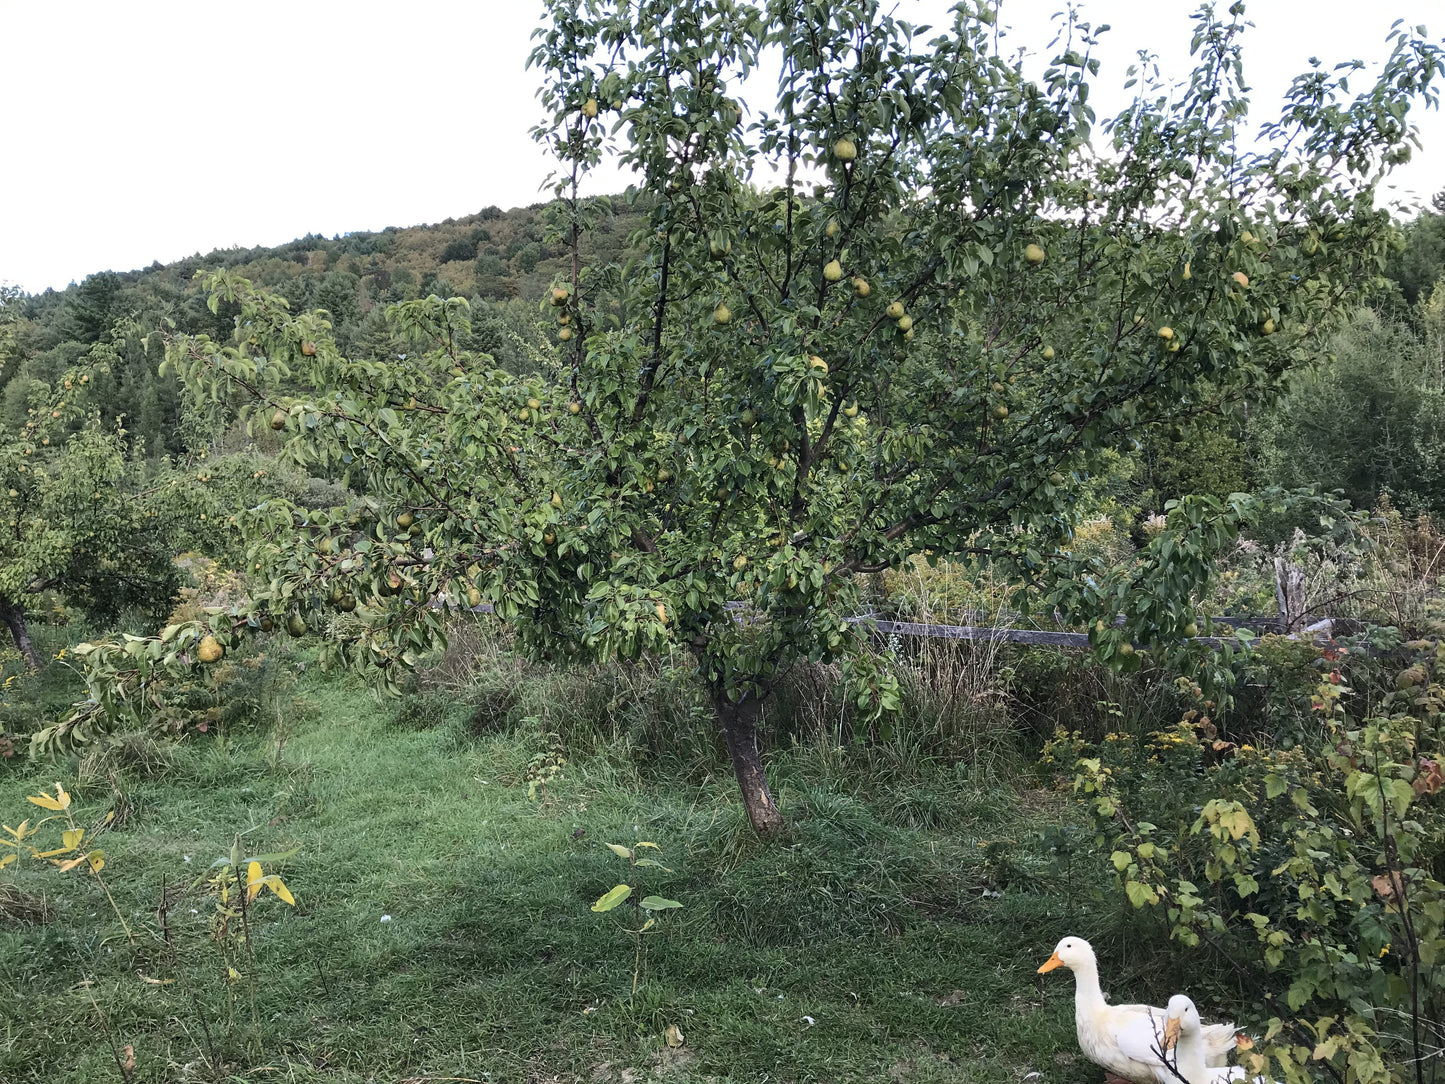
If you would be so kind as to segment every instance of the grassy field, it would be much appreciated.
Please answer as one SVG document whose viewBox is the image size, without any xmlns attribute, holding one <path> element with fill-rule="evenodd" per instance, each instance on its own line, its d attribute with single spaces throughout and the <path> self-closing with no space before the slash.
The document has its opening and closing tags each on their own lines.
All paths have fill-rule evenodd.
<svg viewBox="0 0 1445 1084">
<path fill-rule="evenodd" d="M 107 882 L 137 938 L 128 942 L 93 878 L 30 863 L 0 875 L 47 905 L 47 922 L 0 921 L 0 1081 L 60 1084 L 122 1079 L 110 1048 L 134 1047 L 136 1081 L 214 1080 L 201 1054 L 214 1045 L 233 1080 L 340 1081 L 472 1080 L 493 1082 L 678 1080 L 968 1082 L 1097 1080 L 1098 1071 L 1078 1060 L 1072 1033 L 1072 983 L 1034 970 L 1065 932 L 1107 941 L 1113 918 L 1038 841 L 1063 808 L 1046 790 L 985 775 L 961 762 L 800 745 L 769 763 L 791 829 L 783 843 L 761 847 L 750 835 L 722 760 L 711 773 L 640 772 L 635 758 L 604 747 L 570 759 L 530 798 L 526 777 L 563 750 L 525 725 L 478 733 L 457 716 L 425 730 L 398 726 L 396 706 L 377 704 L 364 689 L 313 672 L 303 674 L 276 726 L 223 739 L 212 733 L 179 746 L 127 746 L 98 763 L 61 762 L 0 773 L 0 819 L 11 825 L 39 811 L 24 799 L 61 779 L 73 792 L 82 823 L 116 808 L 122 815 L 104 837 Z M 183 982 L 155 926 L 161 886 L 188 887 L 238 834 L 247 853 L 298 850 L 278 868 L 297 897 L 294 909 L 265 894 L 251 912 L 259 1032 L 253 1029 L 248 982 L 231 980 L 208 925 L 212 902 L 198 891 L 169 900 Z M 642 888 L 683 902 L 644 938 L 640 985 L 634 995 L 631 908 L 596 915 L 589 905 L 626 874 L 626 863 L 603 845 L 655 840 L 669 872 L 648 868 Z M 1115 979 L 1142 992 L 1116 929 Z M 664 1040 L 669 1024 L 681 1030 L 680 1047 Z"/>
</svg>

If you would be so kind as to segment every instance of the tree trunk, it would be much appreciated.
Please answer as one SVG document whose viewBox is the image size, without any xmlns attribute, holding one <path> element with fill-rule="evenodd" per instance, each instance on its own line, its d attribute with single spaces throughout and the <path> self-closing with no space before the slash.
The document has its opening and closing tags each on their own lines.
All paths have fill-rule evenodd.
<svg viewBox="0 0 1445 1084">
<path fill-rule="evenodd" d="M 746 694 L 741 701 L 735 702 L 729 699 L 725 691 L 712 690 L 712 699 L 731 758 L 745 808 L 754 831 L 765 839 L 783 826 L 783 820 L 769 789 L 757 744 L 756 726 L 761 714 L 761 703 L 753 693 Z"/>
<path fill-rule="evenodd" d="M 11 603 L 8 598 L 0 595 L 0 617 L 9 628 L 16 646 L 22 654 L 31 670 L 40 670 L 42 661 L 31 640 L 25 620 L 25 612 L 23 606 Z"/>
</svg>

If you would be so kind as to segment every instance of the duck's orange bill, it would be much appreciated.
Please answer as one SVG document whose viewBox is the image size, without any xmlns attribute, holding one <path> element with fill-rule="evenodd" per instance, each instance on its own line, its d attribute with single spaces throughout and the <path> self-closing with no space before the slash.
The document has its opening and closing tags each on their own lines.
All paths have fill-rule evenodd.
<svg viewBox="0 0 1445 1084">
<path fill-rule="evenodd" d="M 1045 963 L 1038 968 L 1038 973 L 1045 973 L 1053 970 L 1058 967 L 1063 966 L 1063 962 L 1055 951 Z"/>
<path fill-rule="evenodd" d="M 1164 1025 L 1163 1051 L 1171 1050 L 1177 1043 L 1181 1033 L 1181 1020 L 1176 1017 L 1168 1017 Z"/>
</svg>

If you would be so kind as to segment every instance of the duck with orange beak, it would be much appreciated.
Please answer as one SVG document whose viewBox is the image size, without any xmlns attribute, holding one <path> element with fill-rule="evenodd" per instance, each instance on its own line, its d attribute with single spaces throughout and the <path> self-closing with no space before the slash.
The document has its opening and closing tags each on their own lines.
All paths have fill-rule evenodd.
<svg viewBox="0 0 1445 1084">
<path fill-rule="evenodd" d="M 1109 1005 L 1101 989 L 1096 956 L 1088 941 L 1068 936 L 1059 942 L 1050 958 L 1037 970 L 1042 974 L 1064 966 L 1073 972 L 1075 980 L 1075 1013 L 1078 1041 L 1083 1054 L 1090 1060 L 1106 1069 L 1113 1077 L 1130 1084 L 1178 1084 L 1178 1079 L 1158 1054 L 1168 1017 L 1164 1009 L 1143 1005 Z M 1201 1039 L 1207 1064 L 1225 1065 L 1239 1029 L 1230 1024 L 1203 1025 Z"/>
</svg>

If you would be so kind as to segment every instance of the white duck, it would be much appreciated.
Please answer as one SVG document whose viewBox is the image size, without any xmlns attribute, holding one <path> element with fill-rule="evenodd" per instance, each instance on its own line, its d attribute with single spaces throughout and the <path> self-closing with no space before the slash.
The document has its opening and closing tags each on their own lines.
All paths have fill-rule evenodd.
<svg viewBox="0 0 1445 1084">
<path fill-rule="evenodd" d="M 1167 1054 L 1172 1050 L 1172 1060 L 1178 1077 L 1190 1084 L 1227 1084 L 1231 1082 L 1248 1080 L 1247 1071 L 1239 1066 L 1222 1066 L 1212 1067 L 1206 1064 L 1204 1029 L 1198 1010 L 1190 998 L 1178 993 L 1172 997 L 1167 1005 L 1162 1050 Z M 1254 1077 L 1252 1084 L 1268 1084 L 1265 1077 Z"/>
<path fill-rule="evenodd" d="M 1096 956 L 1090 944 L 1081 938 L 1067 937 L 1059 942 L 1050 958 L 1037 970 L 1042 974 L 1064 965 L 1074 973 L 1076 1026 L 1079 1045 L 1085 1056 L 1111 1073 L 1133 1084 L 1178 1084 L 1177 1078 L 1162 1062 L 1157 1051 L 1163 1038 L 1167 1015 L 1164 1009 L 1142 1005 L 1109 1005 L 1105 999 L 1099 981 Z M 1239 1029 L 1232 1024 L 1203 1025 L 1201 1037 L 1206 1064 L 1225 1065 Z"/>
</svg>

